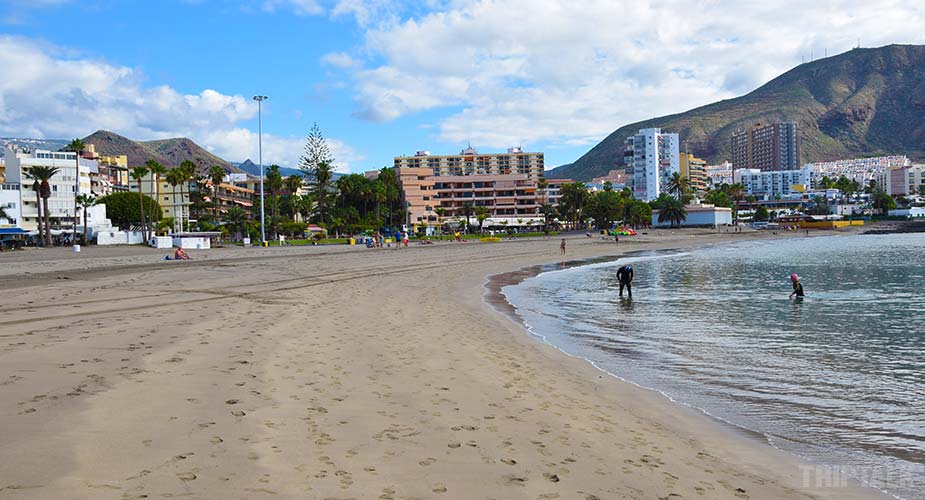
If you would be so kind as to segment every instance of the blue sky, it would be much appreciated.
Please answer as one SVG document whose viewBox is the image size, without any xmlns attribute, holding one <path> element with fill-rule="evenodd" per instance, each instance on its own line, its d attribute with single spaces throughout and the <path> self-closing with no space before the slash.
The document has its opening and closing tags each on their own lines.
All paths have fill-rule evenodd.
<svg viewBox="0 0 925 500">
<path fill-rule="evenodd" d="M 256 157 L 256 108 L 250 98 L 256 93 L 271 96 L 264 109 L 264 161 L 295 167 L 311 123 L 317 122 L 332 145 L 341 170 L 363 171 L 391 164 L 393 156 L 425 148 L 434 153 L 454 153 L 470 142 L 483 152 L 517 145 L 546 152 L 548 167 L 573 161 L 613 130 L 629 122 L 680 111 L 747 92 L 815 53 L 839 53 L 852 47 L 860 35 L 865 46 L 925 41 L 917 27 L 925 24 L 924 9 L 913 2 L 831 0 L 821 7 L 785 0 L 770 6 L 717 1 L 698 5 L 680 1 L 426 0 L 419 2 L 371 0 L 161 0 L 154 2 L 107 0 L 0 0 L 0 136 L 61 138 L 84 136 L 102 127 L 135 139 L 188 136 L 231 162 Z"/>
</svg>

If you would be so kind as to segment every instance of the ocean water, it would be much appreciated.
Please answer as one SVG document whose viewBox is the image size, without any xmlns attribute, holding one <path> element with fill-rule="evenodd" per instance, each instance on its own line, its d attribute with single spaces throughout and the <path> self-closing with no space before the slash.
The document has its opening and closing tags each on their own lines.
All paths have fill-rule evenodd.
<svg viewBox="0 0 925 500">
<path fill-rule="evenodd" d="M 914 235 L 834 236 L 742 243 L 704 248 L 687 252 L 640 254 L 610 262 L 550 270 L 501 290 L 533 334 L 569 353 L 593 361 L 598 367 L 735 425 L 762 434 L 772 445 L 832 469 L 835 483 L 847 474 L 900 498 L 925 498 L 925 235 Z M 619 299 L 616 269 L 628 262 L 635 268 L 634 299 Z M 790 300 L 790 273 L 800 274 L 806 293 L 805 300 Z M 827 481 L 810 475 L 810 481 Z"/>
</svg>

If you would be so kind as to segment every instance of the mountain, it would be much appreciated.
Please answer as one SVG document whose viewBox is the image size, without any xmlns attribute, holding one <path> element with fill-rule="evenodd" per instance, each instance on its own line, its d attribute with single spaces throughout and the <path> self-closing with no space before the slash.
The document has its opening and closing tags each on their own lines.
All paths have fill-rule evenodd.
<svg viewBox="0 0 925 500">
<path fill-rule="evenodd" d="M 231 163 L 214 155 L 187 138 L 179 138 L 141 142 L 132 140 L 110 131 L 100 130 L 83 139 L 86 144 L 93 144 L 97 153 L 106 156 L 127 155 L 129 167 L 142 166 L 147 160 L 154 160 L 168 167 L 174 167 L 186 160 L 190 160 L 198 164 L 200 174 L 206 175 L 210 167 L 217 164 L 222 167 L 228 172 L 240 172 Z"/>
<path fill-rule="evenodd" d="M 201 147 L 188 138 L 173 138 L 169 139 L 139 142 L 141 145 L 166 158 L 167 162 L 163 164 L 173 166 L 178 165 L 184 161 L 192 161 L 199 166 L 200 173 L 206 174 L 211 167 L 216 165 L 220 166 L 228 172 L 236 172 L 240 171 L 229 162 L 220 158 Z"/>
<path fill-rule="evenodd" d="M 154 160 L 166 166 L 175 166 L 165 156 L 154 151 L 140 143 L 127 138 L 113 132 L 104 130 L 100 130 L 82 139 L 85 144 L 93 144 L 96 152 L 101 155 L 106 156 L 111 156 L 126 155 L 128 158 L 128 164 L 130 167 L 143 166 L 146 161 L 150 160 Z"/>
<path fill-rule="evenodd" d="M 839 55 L 800 65 L 746 95 L 697 108 L 686 112 L 633 123 L 618 129 L 573 163 L 547 171 L 547 177 L 586 180 L 606 174 L 611 169 L 623 167 L 624 139 L 642 128 L 660 127 L 664 132 L 679 132 L 682 148 L 714 164 L 730 158 L 730 136 L 734 131 L 759 123 L 794 121 L 798 123 L 801 141 L 801 163 L 884 154 L 904 154 L 921 160 L 925 155 L 925 46 L 891 45 L 872 49 L 855 49 Z"/>
<path fill-rule="evenodd" d="M 260 176 L 260 166 L 248 159 L 243 162 L 235 165 L 238 169 L 252 176 Z M 280 172 L 283 177 L 294 175 L 302 176 L 302 172 L 300 170 L 286 167 L 280 167 Z M 268 165 L 264 165 L 265 169 Z"/>
</svg>

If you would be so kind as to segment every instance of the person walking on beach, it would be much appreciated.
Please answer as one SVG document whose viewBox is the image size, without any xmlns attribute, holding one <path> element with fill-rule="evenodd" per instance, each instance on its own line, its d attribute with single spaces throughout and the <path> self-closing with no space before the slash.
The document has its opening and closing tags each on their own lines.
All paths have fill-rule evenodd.
<svg viewBox="0 0 925 500">
<path fill-rule="evenodd" d="M 793 287 L 793 291 L 790 295 L 791 300 L 795 297 L 800 298 L 804 297 L 804 292 L 803 287 L 801 283 L 797 274 L 791 274 L 790 278 L 792 282 Z"/>
<path fill-rule="evenodd" d="M 560 254 L 564 256 L 566 253 L 566 241 L 564 238 L 561 240 L 560 249 Z"/>
<path fill-rule="evenodd" d="M 629 265 L 624 265 L 617 272 L 617 276 L 619 284 L 619 296 L 622 297 L 624 288 L 625 287 L 628 293 L 628 297 L 632 299 L 632 294 L 631 283 L 634 277 L 634 269 Z"/>
</svg>

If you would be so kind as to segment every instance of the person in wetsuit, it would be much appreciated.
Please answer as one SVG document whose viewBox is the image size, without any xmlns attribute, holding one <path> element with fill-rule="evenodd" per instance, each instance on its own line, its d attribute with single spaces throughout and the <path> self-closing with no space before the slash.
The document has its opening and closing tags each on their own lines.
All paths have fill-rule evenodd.
<svg viewBox="0 0 925 500">
<path fill-rule="evenodd" d="M 793 291 L 790 296 L 791 300 L 795 296 L 799 298 L 804 297 L 804 292 L 803 287 L 801 283 L 797 274 L 793 274 L 792 273 L 790 277 L 793 285 Z"/>
<path fill-rule="evenodd" d="M 619 283 L 620 291 L 619 289 L 619 294 L 622 298 L 623 294 L 624 287 L 626 287 L 629 296 L 631 299 L 632 295 L 631 283 L 634 277 L 634 272 L 632 266 L 626 265 L 620 268 L 617 272 L 617 276 Z"/>
</svg>

